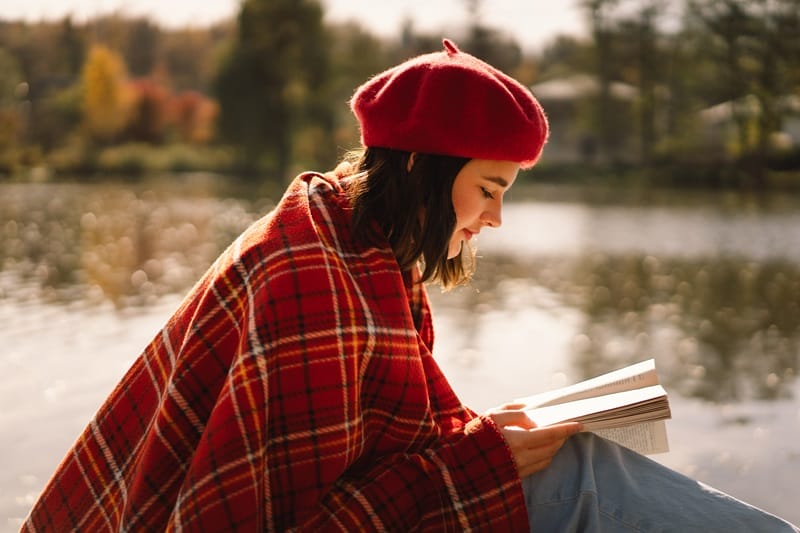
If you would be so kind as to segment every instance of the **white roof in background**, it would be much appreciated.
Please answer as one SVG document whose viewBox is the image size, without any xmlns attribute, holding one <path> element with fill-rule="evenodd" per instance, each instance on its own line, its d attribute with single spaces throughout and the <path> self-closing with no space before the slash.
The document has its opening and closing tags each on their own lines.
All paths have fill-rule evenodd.
<svg viewBox="0 0 800 533">
<path fill-rule="evenodd" d="M 554 79 L 533 85 L 529 88 L 537 98 L 543 100 L 559 100 L 568 101 L 595 95 L 600 92 L 600 84 L 595 76 L 584 74 L 577 74 L 567 77 Z M 631 85 L 620 82 L 611 82 L 610 87 L 610 93 L 612 97 L 621 100 L 634 100 L 638 94 L 638 89 Z"/>
<path fill-rule="evenodd" d="M 779 105 L 782 111 L 789 112 L 800 113 L 800 94 L 789 94 L 782 96 L 779 100 Z"/>
<path fill-rule="evenodd" d="M 701 119 L 708 124 L 713 124 L 725 122 L 731 120 L 734 115 L 734 101 L 730 101 L 726 101 L 704 109 L 699 112 Z M 737 112 L 745 117 L 754 117 L 761 113 L 761 105 L 757 98 L 751 94 L 743 97 L 735 101 L 735 103 L 738 107 Z M 794 114 L 800 113 L 800 95 L 793 94 L 789 94 L 777 98 L 776 103 L 777 110 L 781 113 Z"/>
</svg>

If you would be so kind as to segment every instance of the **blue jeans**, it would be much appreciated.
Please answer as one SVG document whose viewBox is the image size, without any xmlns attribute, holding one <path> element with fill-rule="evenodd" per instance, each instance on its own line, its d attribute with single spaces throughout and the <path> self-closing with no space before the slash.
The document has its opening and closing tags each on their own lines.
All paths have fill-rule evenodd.
<svg viewBox="0 0 800 533">
<path fill-rule="evenodd" d="M 800 532 L 798 528 L 774 516 L 667 468 L 643 456 L 589 433 L 582 433 L 568 439 L 549 467 L 522 480 L 532 532 L 668 532 L 742 532 L 755 533 Z"/>
</svg>

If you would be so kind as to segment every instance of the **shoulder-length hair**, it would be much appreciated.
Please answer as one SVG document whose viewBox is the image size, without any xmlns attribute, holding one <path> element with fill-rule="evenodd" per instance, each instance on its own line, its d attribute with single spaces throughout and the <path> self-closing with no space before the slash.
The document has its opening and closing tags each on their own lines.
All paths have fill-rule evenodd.
<svg viewBox="0 0 800 533">
<path fill-rule="evenodd" d="M 474 264 L 474 255 L 469 245 L 457 256 L 448 260 L 449 243 L 456 225 L 456 217 L 452 202 L 452 189 L 456 176 L 470 159 L 466 158 L 420 153 L 414 153 L 413 164 L 409 165 L 411 152 L 372 147 L 349 155 L 350 172 L 355 182 L 350 190 L 353 209 L 352 225 L 355 238 L 375 243 L 379 232 L 389 241 L 401 270 L 408 270 L 420 262 L 422 267 L 421 281 L 438 281 L 446 290 L 470 280 Z"/>
</svg>

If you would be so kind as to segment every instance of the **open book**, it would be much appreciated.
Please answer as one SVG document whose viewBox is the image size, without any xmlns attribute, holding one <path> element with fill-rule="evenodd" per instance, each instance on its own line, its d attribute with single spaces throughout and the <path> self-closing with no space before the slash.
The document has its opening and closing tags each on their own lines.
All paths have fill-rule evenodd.
<svg viewBox="0 0 800 533">
<path fill-rule="evenodd" d="M 650 359 L 573 385 L 516 400 L 516 402 L 525 404 L 526 413 L 539 427 L 567 421 L 577 421 L 582 423 L 585 429 L 643 454 L 663 453 L 669 450 L 666 429 L 665 420 L 671 418 L 671 414 L 666 391 L 659 384 L 654 360 Z"/>
</svg>

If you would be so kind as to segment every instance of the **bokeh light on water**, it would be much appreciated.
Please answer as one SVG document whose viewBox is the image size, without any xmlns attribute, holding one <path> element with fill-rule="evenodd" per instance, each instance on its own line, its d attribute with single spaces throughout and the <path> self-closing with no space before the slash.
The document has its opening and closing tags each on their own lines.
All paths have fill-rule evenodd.
<svg viewBox="0 0 800 533">
<path fill-rule="evenodd" d="M 686 259 L 664 258 L 636 254 L 610 255 L 595 253 L 572 258 L 555 257 L 526 260 L 510 255 L 486 254 L 475 284 L 485 296 L 485 304 L 494 308 L 507 308 L 513 305 L 538 305 L 534 302 L 519 302 L 520 285 L 531 284 L 551 294 L 555 301 L 550 304 L 578 311 L 581 318 L 570 350 L 577 377 L 587 377 L 640 360 L 647 353 L 657 358 L 662 379 L 667 385 L 685 395 L 713 401 L 734 401 L 788 397 L 797 369 L 797 358 L 800 348 L 800 272 L 798 265 L 781 258 L 754 262 L 744 258 Z"/>
<path fill-rule="evenodd" d="M 800 349 L 800 204 L 790 199 L 768 204 L 734 204 L 687 197 L 681 203 L 659 202 L 649 206 L 568 201 L 529 201 L 520 193 L 506 209 L 503 229 L 480 234 L 478 272 L 471 286 L 443 294 L 431 288 L 437 331 L 436 355 L 460 396 L 478 410 L 653 356 L 661 377 L 671 394 L 674 418 L 669 424 L 672 452 L 656 459 L 799 522 L 791 497 L 800 465 L 800 389 L 797 378 Z M 233 190 L 215 178 L 198 176 L 180 181 L 131 184 L 33 184 L 0 186 L 0 367 L 0 450 L 7 462 L 0 473 L 0 528 L 14 529 L 68 447 L 144 345 L 215 258 L 247 225 L 273 207 L 277 194 Z"/>
<path fill-rule="evenodd" d="M 97 304 L 111 302 L 117 307 L 151 304 L 163 295 L 183 292 L 194 283 L 218 254 L 249 224 L 272 207 L 274 201 L 266 197 L 246 200 L 214 196 L 217 187 L 202 180 L 203 187 L 181 183 L 128 186 L 120 185 L 12 185 L 3 187 L 0 207 L 0 298 L 22 302 L 65 303 L 79 301 Z"/>
</svg>

